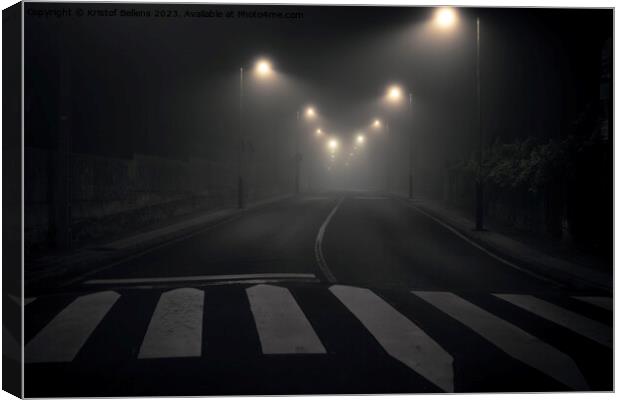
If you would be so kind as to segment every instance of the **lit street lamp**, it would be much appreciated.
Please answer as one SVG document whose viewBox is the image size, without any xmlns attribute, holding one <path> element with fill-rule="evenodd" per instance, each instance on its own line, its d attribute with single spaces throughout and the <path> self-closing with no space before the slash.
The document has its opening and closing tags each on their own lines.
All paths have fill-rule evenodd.
<svg viewBox="0 0 620 400">
<path fill-rule="evenodd" d="M 339 146 L 339 143 L 337 139 L 330 139 L 327 144 L 327 147 L 329 151 L 333 154 L 334 153 L 338 150 Z"/>
<path fill-rule="evenodd" d="M 453 26 L 456 22 L 456 14 L 453 9 L 448 7 L 444 7 L 437 10 L 435 16 L 435 21 L 437 25 L 441 28 L 449 28 Z"/>
<path fill-rule="evenodd" d="M 387 100 L 393 103 L 395 103 L 400 102 L 400 101 L 402 97 L 402 91 L 400 87 L 394 85 L 394 86 L 389 87 L 386 96 Z"/>
<path fill-rule="evenodd" d="M 414 156 L 413 151 L 413 144 L 414 140 L 413 135 L 413 123 L 409 130 L 409 151 L 408 162 L 409 160 L 408 169 L 408 196 L 411 200 L 413 197 L 413 160 Z M 401 104 L 403 100 L 403 90 L 400 86 L 392 85 L 386 89 L 385 99 L 389 104 L 396 105 Z M 412 93 L 409 91 L 408 98 L 408 110 L 410 121 L 413 117 L 412 98 Z"/>
<path fill-rule="evenodd" d="M 244 68 L 240 66 L 239 85 L 239 123 L 237 161 L 238 174 L 237 191 L 238 208 L 245 208 L 245 183 L 243 175 L 244 175 L 244 159 L 243 154 L 245 134 L 243 124 L 244 88 Z M 260 79 L 264 79 L 272 75 L 273 72 L 271 64 L 267 59 L 258 59 L 254 66 L 254 72 L 256 77 Z"/>
<path fill-rule="evenodd" d="M 315 109 L 311 106 L 310 106 L 305 109 L 305 115 L 307 119 L 313 119 L 316 117 L 316 113 Z"/>
<path fill-rule="evenodd" d="M 266 77 L 272 74 L 272 69 L 271 64 L 268 60 L 262 59 L 256 62 L 255 71 L 257 75 L 262 77 Z"/>
<path fill-rule="evenodd" d="M 295 194 L 300 194 L 301 175 L 301 171 L 302 157 L 300 145 L 300 137 L 302 129 L 301 122 L 301 112 L 298 110 L 296 114 L 298 129 L 297 128 L 296 143 L 295 168 Z M 313 106 L 307 106 L 304 110 L 303 114 L 307 120 L 313 120 L 317 118 L 317 112 Z M 323 132 L 319 127 L 315 132 L 318 136 L 322 136 Z"/>
<path fill-rule="evenodd" d="M 483 191 L 482 169 L 483 153 L 483 134 L 482 129 L 481 106 L 480 71 L 480 18 L 476 16 L 476 96 L 477 104 L 478 134 L 477 168 L 476 175 L 475 191 L 476 195 L 476 230 L 484 230 L 484 214 Z M 438 27 L 442 29 L 449 29 L 456 25 L 457 21 L 457 15 L 453 8 L 440 8 L 435 13 L 435 22 Z"/>
</svg>

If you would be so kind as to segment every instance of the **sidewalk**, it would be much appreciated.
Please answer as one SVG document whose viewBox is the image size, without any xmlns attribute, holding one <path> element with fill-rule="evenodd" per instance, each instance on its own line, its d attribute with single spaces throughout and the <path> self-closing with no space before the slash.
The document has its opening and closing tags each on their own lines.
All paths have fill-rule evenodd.
<svg viewBox="0 0 620 400">
<path fill-rule="evenodd" d="M 472 228 L 476 225 L 472 218 L 459 210 L 453 209 L 427 199 L 417 197 L 412 200 L 406 199 L 412 206 L 459 235 L 470 241 L 492 256 L 498 258 L 516 268 L 556 281 L 568 283 L 577 287 L 588 288 L 594 287 L 611 293 L 613 289 L 613 266 L 602 265 L 601 261 L 591 257 L 583 256 L 574 261 L 564 251 L 550 251 L 548 246 L 536 246 L 531 243 L 527 243 L 506 232 L 500 232 L 492 226 L 490 230 L 476 231 Z"/>
<path fill-rule="evenodd" d="M 61 280 L 66 284 L 70 284 L 86 272 L 98 270 L 104 266 L 150 250 L 174 240 L 182 239 L 203 229 L 210 228 L 239 217 L 244 213 L 291 197 L 293 195 L 283 195 L 251 203 L 243 209 L 229 208 L 214 210 L 199 214 L 193 214 L 175 222 L 161 225 L 142 232 L 136 233 L 101 244 L 84 247 L 65 254 L 41 257 L 26 264 L 25 285 L 27 289 L 46 289 L 57 280 Z"/>
</svg>

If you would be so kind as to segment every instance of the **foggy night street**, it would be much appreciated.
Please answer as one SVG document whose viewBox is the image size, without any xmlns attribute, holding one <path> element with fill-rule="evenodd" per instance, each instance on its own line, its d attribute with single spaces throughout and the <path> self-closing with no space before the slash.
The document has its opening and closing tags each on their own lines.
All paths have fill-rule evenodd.
<svg viewBox="0 0 620 400">
<path fill-rule="evenodd" d="M 44 2 L 25 5 L 23 139 L 11 165 L 23 165 L 23 188 L 15 204 L 23 204 L 22 234 L 9 248 L 23 250 L 23 287 L 4 294 L 4 312 L 17 316 L 23 311 L 24 330 L 4 329 L 15 350 L 23 346 L 24 390 L 26 397 L 154 396 L 613 391 L 613 75 L 613 9 L 486 8 L 188 4 L 163 5 L 86 3 L 82 7 Z"/>
</svg>

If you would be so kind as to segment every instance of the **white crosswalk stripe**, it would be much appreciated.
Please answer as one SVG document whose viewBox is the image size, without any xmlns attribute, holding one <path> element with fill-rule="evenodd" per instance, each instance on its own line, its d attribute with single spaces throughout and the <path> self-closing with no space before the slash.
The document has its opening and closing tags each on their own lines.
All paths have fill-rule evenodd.
<svg viewBox="0 0 620 400">
<path fill-rule="evenodd" d="M 29 342 L 25 349 L 25 363 L 51 362 L 63 362 L 72 361 L 92 333 L 121 295 L 112 291 L 105 291 L 79 297 L 64 309 Z"/>
<path fill-rule="evenodd" d="M 190 288 L 180 288 L 162 294 L 150 322 L 139 352 L 138 358 L 200 357 L 202 348 L 202 329 L 204 297 L 204 291 Z"/>
<path fill-rule="evenodd" d="M 548 344 L 533 336 L 514 325 L 490 313 L 454 294 L 446 292 L 435 292 L 413 291 L 414 294 L 468 327 L 512 357 L 544 373 L 562 383 L 576 390 L 587 390 L 588 386 L 578 367 L 571 358 Z"/>
<path fill-rule="evenodd" d="M 453 358 L 440 346 L 420 328 L 371 291 L 367 289 L 347 286 L 335 285 L 329 289 L 361 322 L 377 340 L 387 353 L 424 377 L 445 391 L 450 392 L 454 391 L 454 383 Z"/>
<path fill-rule="evenodd" d="M 326 353 L 325 348 L 301 309 L 288 289 L 270 285 L 261 284 L 246 289 L 247 294 L 261 344 L 263 354 Z"/>
<path fill-rule="evenodd" d="M 609 311 L 613 311 L 613 298 L 609 297 L 599 296 L 573 296 L 573 298 L 577 299 L 584 302 L 591 304 Z"/>
<path fill-rule="evenodd" d="M 495 296 L 530 312 L 564 327 L 601 344 L 608 347 L 612 347 L 612 329 L 602 323 L 589 319 L 569 310 L 562 308 L 543 300 L 530 295 L 506 294 L 495 294 Z"/>
</svg>

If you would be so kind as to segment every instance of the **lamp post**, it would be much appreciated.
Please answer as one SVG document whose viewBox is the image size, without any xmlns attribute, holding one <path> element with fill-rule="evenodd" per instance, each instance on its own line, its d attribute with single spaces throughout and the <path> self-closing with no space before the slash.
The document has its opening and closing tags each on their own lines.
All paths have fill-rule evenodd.
<svg viewBox="0 0 620 400">
<path fill-rule="evenodd" d="M 243 116 L 244 78 L 244 72 L 243 67 L 240 68 L 239 85 L 239 122 L 238 141 L 237 145 L 238 149 L 237 153 L 238 163 L 237 167 L 238 171 L 237 188 L 237 204 L 239 209 L 243 209 L 245 206 L 244 179 L 244 173 L 243 163 L 244 143 Z"/>
<path fill-rule="evenodd" d="M 480 58 L 480 19 L 478 15 L 476 18 L 476 71 L 475 75 L 476 87 L 477 119 L 478 128 L 477 161 L 477 166 L 475 182 L 475 230 L 484 230 L 484 210 L 482 164 L 484 157 L 483 151 L 484 145 L 484 140 L 482 126 L 481 93 Z M 435 14 L 435 21 L 438 27 L 442 29 L 448 29 L 455 25 L 457 21 L 457 16 L 452 8 L 439 8 Z"/>
<path fill-rule="evenodd" d="M 414 139 L 413 138 L 413 119 L 412 96 L 411 91 L 408 98 L 409 104 L 409 115 L 411 123 L 409 138 L 409 165 L 408 188 L 408 195 L 409 199 L 413 199 L 413 159 L 414 155 L 413 146 Z"/>
<path fill-rule="evenodd" d="M 413 120 L 413 97 L 412 92 L 408 92 L 408 108 L 407 110 L 411 124 L 409 131 L 408 168 L 408 195 L 409 199 L 413 199 L 413 185 L 414 163 L 414 143 Z M 398 104 L 402 104 L 403 98 L 403 92 L 402 88 L 396 85 L 388 87 L 385 98 L 390 103 L 395 105 Z M 386 121 L 386 128 L 389 129 L 389 126 Z"/>
<path fill-rule="evenodd" d="M 476 19 L 476 85 L 478 120 L 478 167 L 476 181 L 476 230 L 484 230 L 484 212 L 483 191 L 482 172 L 483 150 L 483 140 L 481 110 L 481 99 L 480 76 L 480 20 L 478 16 Z"/>
<path fill-rule="evenodd" d="M 384 166 L 385 189 L 387 193 L 389 190 L 389 165 L 388 146 L 389 128 L 389 123 L 386 119 L 383 123 L 379 118 L 375 118 L 371 124 L 372 128 L 377 131 L 385 129 L 385 133 L 382 148 L 384 152 L 383 157 L 384 163 L 383 168 Z"/>
<path fill-rule="evenodd" d="M 300 113 L 299 109 L 296 114 L 296 118 L 298 127 L 296 135 L 296 142 L 295 165 L 295 194 L 299 196 L 300 190 L 300 181 L 301 167 L 302 157 L 300 151 L 300 138 L 301 134 Z"/>
<path fill-rule="evenodd" d="M 238 175 L 237 182 L 237 204 L 240 209 L 245 208 L 245 190 L 246 186 L 244 177 L 245 171 L 244 154 L 246 137 L 243 124 L 244 100 L 244 68 L 240 66 L 239 83 L 239 105 L 237 149 L 237 171 Z M 259 59 L 255 64 L 254 69 L 255 75 L 259 78 L 268 78 L 272 73 L 272 67 L 270 62 L 265 59 Z"/>
<path fill-rule="evenodd" d="M 303 156 L 301 152 L 301 147 L 300 142 L 301 132 L 303 129 L 301 122 L 301 113 L 299 109 L 296 113 L 297 126 L 296 141 L 295 168 L 295 194 L 299 195 L 301 191 L 301 171 Z M 307 106 L 304 110 L 304 117 L 308 120 L 314 120 L 317 116 L 317 112 L 313 106 Z M 319 127 L 316 131 L 317 135 L 322 135 L 323 131 Z"/>
</svg>

